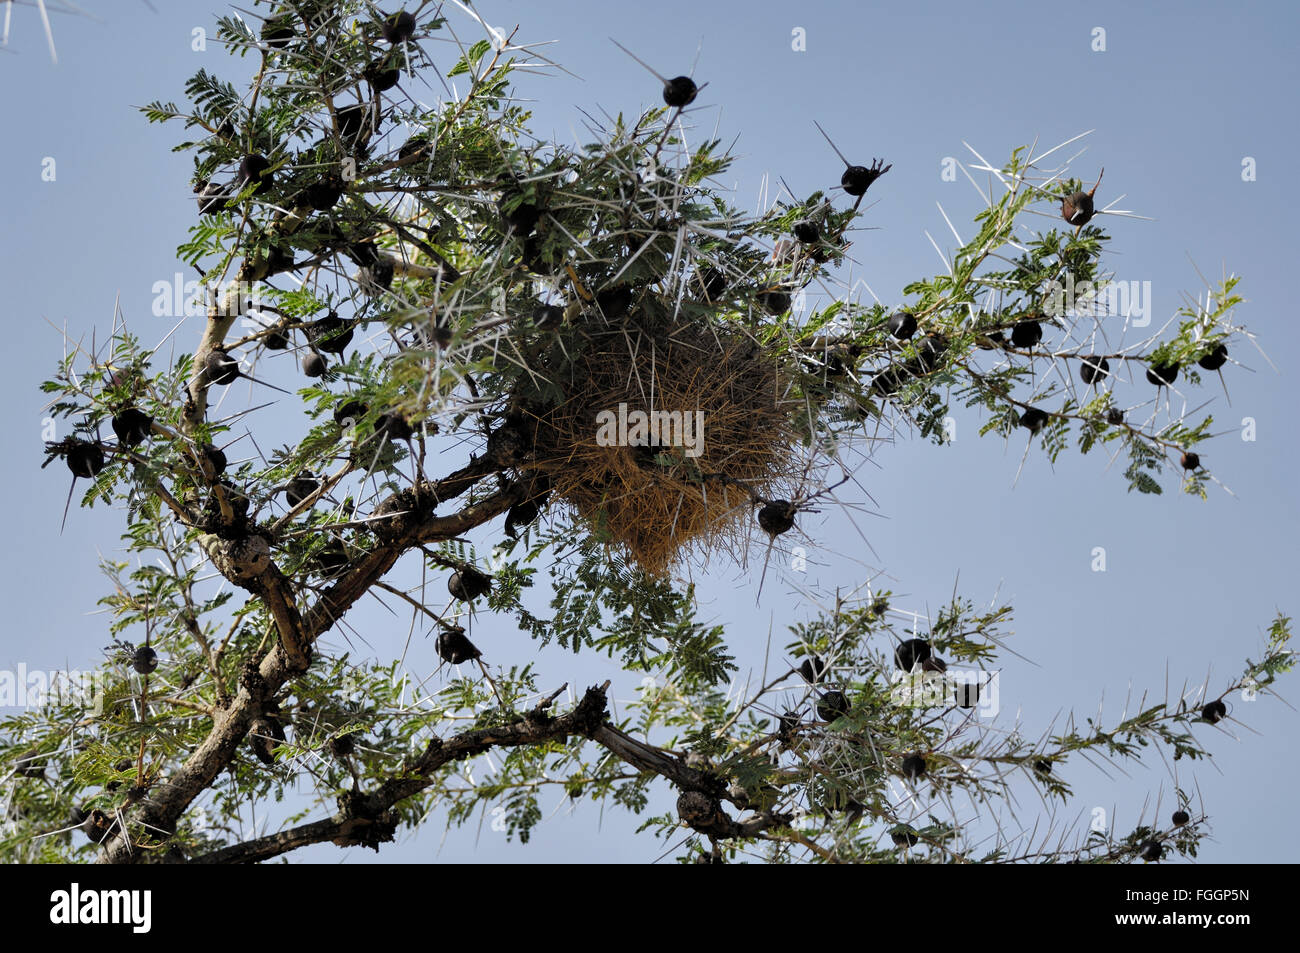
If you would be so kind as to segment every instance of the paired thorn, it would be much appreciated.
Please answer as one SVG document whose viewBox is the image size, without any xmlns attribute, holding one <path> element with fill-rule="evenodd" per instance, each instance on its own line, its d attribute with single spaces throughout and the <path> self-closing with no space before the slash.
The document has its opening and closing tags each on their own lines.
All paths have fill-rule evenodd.
<svg viewBox="0 0 1300 953">
<path fill-rule="evenodd" d="M 818 129 L 839 158 L 843 161 L 846 167 L 851 167 L 852 165 L 838 148 L 818 122 L 814 119 L 814 124 Z"/>
<path fill-rule="evenodd" d="M 892 164 L 884 165 L 882 159 L 873 159 L 872 166 L 864 166 L 851 163 L 838 148 L 821 126 L 814 120 L 816 126 L 846 167 L 841 179 L 841 185 L 847 194 L 858 199 L 853 208 L 857 208 L 866 192 L 874 181 L 892 168 Z"/>
<path fill-rule="evenodd" d="M 624 52 L 646 69 L 663 84 L 663 97 L 666 104 L 680 111 L 696 99 L 699 92 L 709 84 L 697 85 L 691 77 L 685 75 L 669 78 L 664 76 L 617 41 L 611 37 L 610 40 Z"/>
</svg>

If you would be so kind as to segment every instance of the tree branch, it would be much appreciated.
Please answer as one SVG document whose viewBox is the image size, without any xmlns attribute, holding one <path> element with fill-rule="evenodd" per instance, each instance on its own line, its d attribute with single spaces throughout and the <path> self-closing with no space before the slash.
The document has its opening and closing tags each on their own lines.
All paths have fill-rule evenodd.
<svg viewBox="0 0 1300 953">
<path fill-rule="evenodd" d="M 491 749 L 535 745 L 576 736 L 591 739 L 642 773 L 651 773 L 667 779 L 681 790 L 677 810 L 687 826 L 714 839 L 755 837 L 774 827 L 789 826 L 791 816 L 762 810 L 743 821 L 734 820 L 720 807 L 726 791 L 720 778 L 689 766 L 675 756 L 626 734 L 606 721 L 608 680 L 602 686 L 590 688 L 571 711 L 555 718 L 547 712 L 558 692 L 506 725 L 464 731 L 447 740 L 433 739 L 418 758 L 370 793 L 349 792 L 339 797 L 340 810 L 331 817 L 220 849 L 193 859 L 191 863 L 220 864 L 261 862 L 310 844 L 330 842 L 343 846 L 367 846 L 377 851 L 380 843 L 394 840 L 397 825 L 391 808 L 421 792 L 434 782 L 433 775 L 447 764 L 479 755 Z"/>
<path fill-rule="evenodd" d="M 168 836 L 177 819 L 233 758 L 239 744 L 262 713 L 263 702 L 293 678 L 305 671 L 310 662 L 311 645 L 380 579 L 384 576 L 407 550 L 418 543 L 452 538 L 503 513 L 522 498 L 525 490 L 517 484 L 448 516 L 409 521 L 405 530 L 359 559 L 308 611 L 299 615 L 293 595 L 287 591 L 289 581 L 270 560 L 260 572 L 240 579 L 239 584 L 265 600 L 281 638 L 256 669 L 256 681 L 245 680 L 226 711 L 218 716 L 208 736 L 170 779 L 155 786 L 133 811 L 129 819 L 143 822 L 154 836 Z M 120 829 L 104 843 L 99 863 L 132 863 L 140 857 Z M 457 495 L 474 484 L 480 461 L 435 484 L 431 494 L 437 497 Z M 226 566 L 223 570 L 241 574 L 240 566 Z M 229 548 L 222 552 L 229 559 Z"/>
<path fill-rule="evenodd" d="M 465 731 L 447 740 L 433 739 L 415 762 L 368 794 L 350 793 L 339 797 L 340 811 L 331 817 L 211 852 L 190 862 L 205 864 L 251 863 L 266 860 L 302 846 L 329 841 L 342 846 L 368 846 L 377 851 L 380 843 L 393 840 L 397 826 L 390 808 L 428 787 L 435 772 L 446 764 L 475 756 L 493 748 L 512 748 L 566 739 L 574 735 L 591 738 L 606 717 L 608 680 L 603 686 L 589 688 L 577 705 L 565 714 L 553 718 L 547 711 L 555 696 L 551 696 L 509 724 Z"/>
</svg>

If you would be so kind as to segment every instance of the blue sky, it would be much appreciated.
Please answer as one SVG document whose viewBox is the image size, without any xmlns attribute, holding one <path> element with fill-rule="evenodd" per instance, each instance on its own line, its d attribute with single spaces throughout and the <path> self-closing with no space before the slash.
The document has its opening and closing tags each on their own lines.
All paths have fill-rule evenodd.
<svg viewBox="0 0 1300 953">
<path fill-rule="evenodd" d="M 942 449 L 900 432 L 897 444 L 878 448 L 860 474 L 873 515 L 854 511 L 855 530 L 834 507 L 801 521 L 811 562 L 806 577 L 775 568 L 756 607 L 753 570 L 721 562 L 695 577 L 706 615 L 729 621 L 733 648 L 759 665 L 767 633 L 811 614 L 792 597 L 797 585 L 826 593 L 882 569 L 899 605 L 924 611 L 942 604 L 954 588 L 983 601 L 998 591 L 1016 607 L 1012 655 L 1002 658 L 1003 718 L 1019 716 L 1031 738 L 1071 711 L 1117 721 L 1128 693 L 1226 681 L 1262 652 L 1264 629 L 1276 610 L 1295 612 L 1298 437 L 1290 377 L 1300 333 L 1290 314 L 1295 255 L 1289 165 L 1300 148 L 1286 105 L 1297 94 L 1296 6 L 1286 3 L 893 4 L 655 3 L 476 3 L 484 19 L 527 42 L 556 40 L 545 52 L 577 76 L 520 77 L 520 95 L 535 99 L 533 128 L 538 137 L 586 141 L 581 110 L 633 113 L 658 101 L 658 84 L 607 39 L 613 36 L 668 76 L 691 70 L 709 85 L 695 105 L 695 138 L 717 134 L 741 157 L 727 177 L 741 206 L 755 207 L 764 175 L 781 176 L 801 195 L 837 183 L 842 166 L 811 123 L 816 118 L 854 161 L 882 156 L 894 169 L 874 186 L 852 273 L 892 305 L 909 281 L 943 270 L 925 230 L 946 250 L 954 245 L 937 202 L 966 238 L 981 201 L 965 179 L 941 180 L 944 157 L 970 162 L 963 139 L 997 165 L 1019 144 L 1053 144 L 1094 128 L 1073 168 L 1086 180 L 1107 169 L 1098 197 L 1155 220 L 1111 219 L 1108 263 L 1122 280 L 1151 281 L 1155 325 L 1204 288 L 1199 275 L 1243 274 L 1239 314 L 1278 369 L 1247 345 L 1234 350 L 1225 392 L 1215 383 L 1191 397 L 1212 400 L 1218 438 L 1204 446 L 1201 459 L 1236 495 L 1213 488 L 1207 503 L 1171 492 L 1160 498 L 1132 496 L 1106 456 L 1065 453 L 1054 467 L 1034 453 L 1013 487 L 1026 436 L 978 438 L 976 418 L 957 412 L 957 441 Z M 218 3 L 83 3 L 98 19 L 54 16 L 59 65 L 51 64 L 36 9 L 19 4 L 0 66 L 1 273 L 7 293 L 9 371 L 0 379 L 13 443 L 1 466 L 10 543 L 4 550 L 7 616 L 0 668 L 85 668 L 109 640 L 102 617 L 87 616 L 106 586 L 95 565 L 117 545 L 122 513 L 74 510 L 60 536 L 66 470 L 40 471 L 42 396 L 37 389 L 61 353 L 60 325 L 75 338 L 110 328 L 115 300 L 146 342 L 171 325 L 151 315 L 152 285 L 183 269 L 173 253 L 194 218 L 189 156 L 171 153 L 180 125 L 148 126 L 133 106 L 157 99 L 183 101 L 183 82 L 201 66 L 238 78 L 245 66 L 217 49 L 191 51 L 191 29 L 213 26 Z M 1201 859 L 1227 862 L 1290 861 L 1297 843 L 1291 825 L 1270 823 L 1294 803 L 1297 713 L 1276 699 L 1236 701 L 1227 731 L 1208 727 L 1217 761 L 1194 772 L 1214 833 Z M 377 860 L 648 861 L 662 853 L 625 814 L 586 807 L 547 819 L 524 848 L 491 830 L 428 831 Z M 1121 833 L 1163 792 L 1161 816 L 1172 810 L 1169 766 L 1152 757 L 1147 767 L 1104 773 L 1079 761 L 1062 769 L 1077 794 L 1061 824 L 1083 831 L 1094 805 L 1114 812 Z M 639 679 L 553 649 L 540 652 L 510 625 L 479 620 L 501 663 L 533 657 L 556 685 L 614 676 L 616 697 L 633 698 Z M 407 629 L 372 604 L 350 618 L 381 658 L 399 653 Z M 194 320 L 178 332 L 179 348 L 191 351 L 200 326 Z M 324 846 L 299 856 L 332 863 L 346 855 Z M 1121 388 L 1135 402 L 1152 396 L 1142 381 Z M 1107 549 L 1107 572 L 1090 569 L 1095 546 Z M 57 160 L 57 181 L 41 181 L 44 158 Z M 1242 181 L 1242 158 L 1254 157 L 1258 179 Z M 1244 417 L 1255 419 L 1257 440 L 1240 439 Z M 1106 30 L 1106 51 L 1092 50 L 1094 27 Z M 791 50 L 794 29 L 806 31 L 806 51 Z M 375 861 L 375 854 L 347 851 L 349 861 Z"/>
</svg>

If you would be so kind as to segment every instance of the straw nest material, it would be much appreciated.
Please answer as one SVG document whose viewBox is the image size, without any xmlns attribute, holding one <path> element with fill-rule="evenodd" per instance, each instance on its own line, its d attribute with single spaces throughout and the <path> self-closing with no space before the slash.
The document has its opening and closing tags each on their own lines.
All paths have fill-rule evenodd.
<svg viewBox="0 0 1300 953">
<path fill-rule="evenodd" d="M 537 392 L 549 393 L 547 401 L 517 400 L 534 441 L 528 469 L 535 470 L 535 484 L 551 489 L 552 499 L 569 503 L 600 538 L 620 546 L 646 572 L 662 575 L 687 554 L 729 549 L 752 534 L 756 501 L 789 496 L 796 479 L 789 385 L 780 365 L 743 331 L 720 328 L 700 318 L 673 317 L 648 299 L 623 318 L 610 320 L 596 307 L 569 322 L 536 367 L 546 379 Z M 622 403 L 632 423 L 635 411 L 702 413 L 702 433 L 685 429 L 659 433 L 660 443 L 675 438 L 676 445 L 606 445 Z M 636 440 L 635 428 L 626 428 L 625 435 Z"/>
</svg>

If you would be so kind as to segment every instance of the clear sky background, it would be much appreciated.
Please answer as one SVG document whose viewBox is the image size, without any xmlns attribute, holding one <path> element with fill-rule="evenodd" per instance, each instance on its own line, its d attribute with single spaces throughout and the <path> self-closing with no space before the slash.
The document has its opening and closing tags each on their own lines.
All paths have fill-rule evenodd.
<svg viewBox="0 0 1300 953">
<path fill-rule="evenodd" d="M 1276 610 L 1297 611 L 1297 428 L 1292 377 L 1299 334 L 1294 317 L 1293 161 L 1300 148 L 1294 116 L 1299 18 L 1294 3 L 898 3 L 658 2 L 651 4 L 486 0 L 475 9 L 525 42 L 556 40 L 545 52 L 577 76 L 520 77 L 520 94 L 534 99 L 537 136 L 587 141 L 581 110 L 633 113 L 659 100 L 658 83 L 608 41 L 612 35 L 668 76 L 690 71 L 708 84 L 693 115 L 696 140 L 716 131 L 742 157 L 728 177 L 742 206 L 756 208 L 764 175 L 781 176 L 801 195 L 836 184 L 843 167 L 811 124 L 817 118 L 854 162 L 882 156 L 894 169 L 871 189 L 870 230 L 855 233 L 853 274 L 891 305 L 909 281 L 943 270 L 925 230 L 946 250 L 954 245 L 936 202 L 967 238 L 981 201 L 965 179 L 941 180 L 944 156 L 970 161 L 963 139 L 997 165 L 1022 143 L 1053 144 L 1093 128 L 1075 174 L 1089 180 L 1106 167 L 1100 197 L 1155 220 L 1105 219 L 1114 238 L 1104 261 L 1124 280 L 1151 281 L 1156 326 L 1204 287 L 1198 274 L 1241 273 L 1247 303 L 1238 312 L 1278 369 L 1249 346 L 1235 346 L 1225 380 L 1190 394 L 1193 404 L 1212 397 L 1218 437 L 1200 450 L 1203 461 L 1236 495 L 1212 488 L 1208 503 L 1172 492 L 1156 499 L 1130 494 L 1106 455 L 1065 453 L 1054 467 L 1034 453 L 1013 487 L 1026 436 L 977 438 L 977 417 L 957 411 L 957 441 L 942 449 L 903 433 L 858 472 L 875 515 L 832 508 L 800 520 L 811 562 L 805 575 L 775 563 L 756 607 L 757 569 L 721 562 L 694 574 L 706 617 L 728 621 L 730 644 L 747 664 L 760 666 L 768 632 L 814 614 L 795 589 L 827 594 L 882 570 L 899 606 L 926 612 L 954 590 L 986 602 L 998 591 L 1016 607 L 1012 649 L 1002 660 L 1002 718 L 1033 738 L 1072 712 L 1116 723 L 1131 690 L 1162 698 L 1210 678 L 1213 692 L 1263 653 L 1264 629 Z M 35 6 L 16 5 L 9 48 L 0 52 L 0 258 L 8 372 L 0 376 L 9 450 L 0 466 L 6 502 L 1 668 L 89 668 L 110 638 L 94 604 L 107 587 L 96 562 L 117 547 L 123 513 L 75 510 L 59 535 L 68 472 L 60 465 L 41 472 L 41 381 L 52 372 L 63 342 L 49 321 L 78 338 L 109 330 L 115 301 L 147 344 L 171 325 L 151 314 L 152 284 L 184 269 L 173 252 L 194 220 L 189 155 L 172 153 L 181 125 L 148 126 L 134 106 L 156 99 L 184 102 L 183 82 L 201 66 L 239 82 L 250 62 L 191 49 L 191 32 L 227 9 L 212 1 L 86 3 L 97 19 L 54 15 L 59 64 L 52 65 Z M 1181 784 L 1202 794 L 1213 834 L 1200 859 L 1231 862 L 1294 861 L 1297 713 L 1278 699 L 1234 700 L 1231 723 L 1194 730 L 1212 737 L 1215 765 L 1177 763 Z M 663 851 L 627 814 L 586 805 L 552 814 L 522 847 L 489 826 L 443 832 L 441 823 L 376 855 L 322 846 L 293 856 L 317 861 L 651 861 Z M 1173 763 L 1149 754 L 1147 768 L 1101 771 L 1078 760 L 1059 768 L 1078 795 L 1058 824 L 1083 833 L 1094 805 L 1105 807 L 1122 834 L 1159 800 L 1162 822 L 1172 809 Z M 614 696 L 633 699 L 640 679 L 556 648 L 540 650 L 508 622 L 479 618 L 476 639 L 497 664 L 537 659 L 543 685 L 615 679 Z M 392 659 L 406 639 L 407 623 L 368 603 L 348 617 L 376 657 Z M 1152 398 L 1147 383 L 1120 384 L 1122 406 Z M 1041 809 L 1029 785 L 1017 789 L 1022 820 Z M 201 325 L 194 319 L 177 333 L 181 350 L 193 350 Z M 1106 547 L 1108 572 L 1091 571 L 1095 546 Z M 41 181 L 44 157 L 57 159 L 57 182 Z M 1242 181 L 1242 159 L 1256 159 L 1258 180 Z M 299 380 L 287 367 L 267 377 L 285 387 Z M 1255 418 L 1257 440 L 1240 439 L 1242 418 Z M 456 29 L 477 40 L 464 13 L 451 13 Z M 791 50 L 793 29 L 806 30 L 806 52 Z M 1106 29 L 1106 51 L 1092 51 L 1094 27 Z M 664 788 L 652 811 L 672 808 Z M 429 102 L 438 89 L 409 90 Z"/>
</svg>

